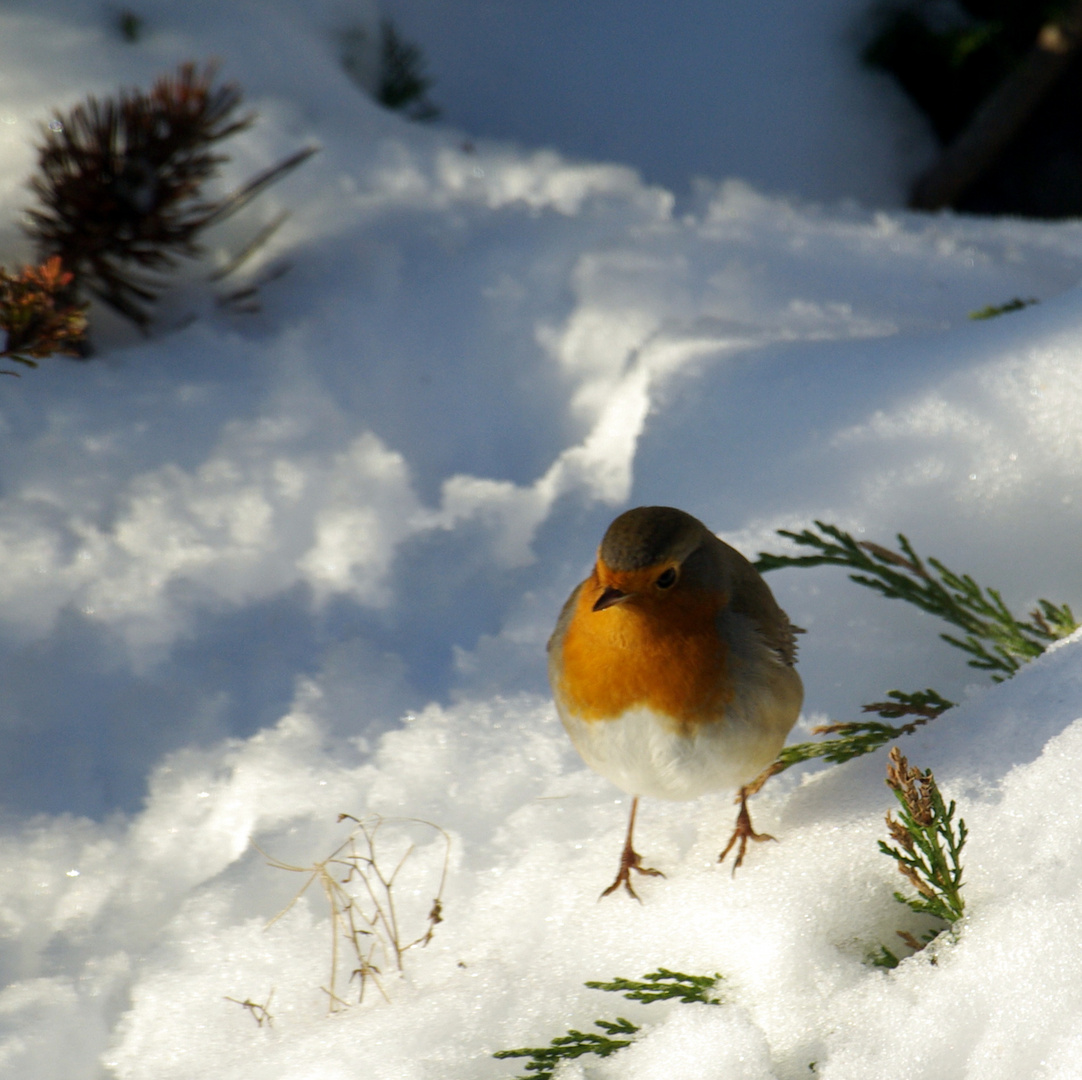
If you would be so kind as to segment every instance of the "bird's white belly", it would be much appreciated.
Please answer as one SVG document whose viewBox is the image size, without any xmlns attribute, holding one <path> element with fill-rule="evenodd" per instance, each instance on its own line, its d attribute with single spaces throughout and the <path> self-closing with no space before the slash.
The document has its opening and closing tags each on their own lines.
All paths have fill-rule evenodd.
<svg viewBox="0 0 1082 1080">
<path fill-rule="evenodd" d="M 750 723 L 731 713 L 722 721 L 705 725 L 692 735 L 683 735 L 647 708 L 631 708 L 616 719 L 586 722 L 560 708 L 561 719 L 573 742 L 587 764 L 629 794 L 687 801 L 709 792 L 740 788 L 772 762 L 785 739 L 785 731 L 759 723 Z"/>
</svg>

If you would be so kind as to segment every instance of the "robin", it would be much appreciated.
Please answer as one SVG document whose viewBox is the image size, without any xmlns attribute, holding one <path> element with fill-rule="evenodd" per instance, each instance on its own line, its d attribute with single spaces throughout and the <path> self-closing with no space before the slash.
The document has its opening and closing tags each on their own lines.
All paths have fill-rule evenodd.
<svg viewBox="0 0 1082 1080">
<path fill-rule="evenodd" d="M 753 830 L 747 807 L 748 783 L 775 759 L 802 708 L 803 686 L 795 668 L 797 632 L 753 565 L 691 515 L 671 507 L 641 507 L 624 512 L 612 522 L 602 539 L 592 573 L 569 595 L 548 644 L 550 682 L 561 721 L 586 763 L 632 796 L 629 825 L 616 880 L 600 895 L 607 896 L 621 885 L 637 899 L 629 873 L 664 877 L 659 870 L 645 867 L 632 845 L 635 819 L 640 796 L 686 801 L 716 790 L 737 789 L 740 807 L 734 832 L 718 862 L 737 845 L 734 869 L 742 864 L 748 841 L 774 839 Z"/>
</svg>

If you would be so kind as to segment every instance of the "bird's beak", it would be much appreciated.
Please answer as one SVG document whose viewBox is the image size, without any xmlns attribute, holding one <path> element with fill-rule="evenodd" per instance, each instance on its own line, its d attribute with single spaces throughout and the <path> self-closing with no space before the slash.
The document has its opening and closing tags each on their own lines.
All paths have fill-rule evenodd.
<svg viewBox="0 0 1082 1080">
<path fill-rule="evenodd" d="M 629 594 L 610 586 L 605 588 L 601 595 L 594 604 L 592 610 L 598 612 L 615 605 L 621 602 L 627 598 Z"/>
</svg>

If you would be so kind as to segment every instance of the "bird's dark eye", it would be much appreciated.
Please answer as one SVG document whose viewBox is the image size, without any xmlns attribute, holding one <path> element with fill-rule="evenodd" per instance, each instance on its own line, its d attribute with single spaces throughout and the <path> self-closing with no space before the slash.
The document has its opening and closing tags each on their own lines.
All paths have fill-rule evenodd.
<svg viewBox="0 0 1082 1080">
<path fill-rule="evenodd" d="M 669 567 L 659 575 L 656 581 L 657 587 L 661 589 L 669 589 L 674 585 L 677 579 L 677 572 L 675 568 Z"/>
</svg>

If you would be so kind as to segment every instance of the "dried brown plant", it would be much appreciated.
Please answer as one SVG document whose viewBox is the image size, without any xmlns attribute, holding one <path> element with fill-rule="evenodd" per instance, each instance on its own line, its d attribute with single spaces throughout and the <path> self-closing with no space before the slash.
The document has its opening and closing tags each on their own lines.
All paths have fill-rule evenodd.
<svg viewBox="0 0 1082 1080">
<path fill-rule="evenodd" d="M 269 1027 L 273 1027 L 273 1016 L 269 1010 L 274 993 L 272 988 L 265 1003 L 259 1003 L 247 998 L 242 1000 L 227 995 L 224 999 L 242 1006 L 249 1012 L 260 1028 L 265 1024 Z"/>
<path fill-rule="evenodd" d="M 353 822 L 355 826 L 346 840 L 324 859 L 304 868 L 274 858 L 253 843 L 274 868 L 310 875 L 305 883 L 286 907 L 268 923 L 268 927 L 280 920 L 297 902 L 313 882 L 320 882 L 331 913 L 331 958 L 329 983 L 324 988 L 332 1012 L 349 1005 L 338 992 L 342 946 L 351 953 L 353 966 L 348 981 L 358 980 L 358 1003 L 362 1002 L 370 980 L 386 1000 L 387 996 L 380 977 L 389 965 L 401 972 L 405 953 L 416 946 L 426 947 L 442 919 L 443 895 L 449 867 L 450 837 L 441 827 L 419 819 L 387 819 L 377 814 L 361 819 L 342 813 L 337 820 Z M 423 929 L 412 935 L 402 922 L 395 898 L 395 881 L 417 847 L 410 841 L 389 869 L 376 847 L 380 832 L 390 825 L 424 826 L 437 832 L 444 842 L 444 853 L 437 887 Z"/>
<path fill-rule="evenodd" d="M 86 327 L 85 306 L 69 303 L 66 297 L 72 278 L 71 272 L 64 269 L 59 256 L 53 256 L 39 266 L 27 266 L 19 273 L 13 275 L 0 266 L 0 329 L 6 334 L 0 356 L 32 368 L 38 366 L 37 361 L 54 354 L 81 355 Z M 18 376 L 18 372 L 6 370 L 0 373 Z"/>
</svg>

